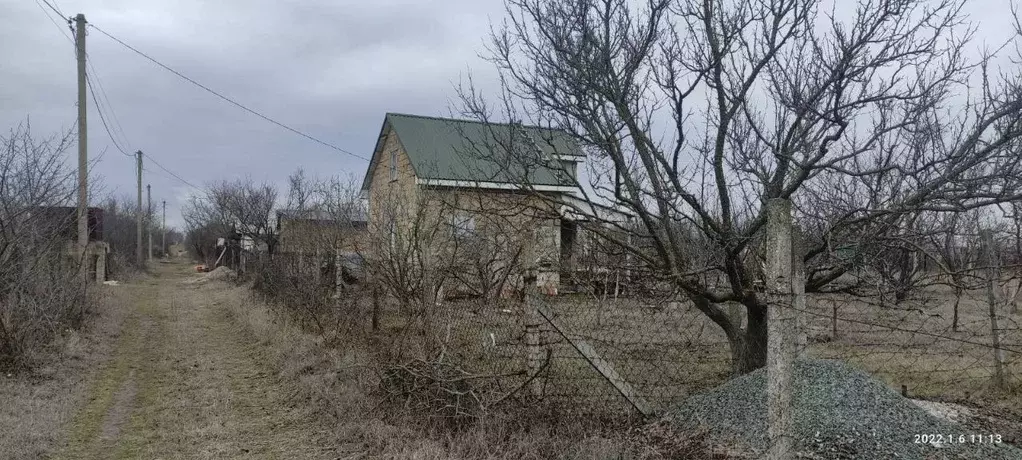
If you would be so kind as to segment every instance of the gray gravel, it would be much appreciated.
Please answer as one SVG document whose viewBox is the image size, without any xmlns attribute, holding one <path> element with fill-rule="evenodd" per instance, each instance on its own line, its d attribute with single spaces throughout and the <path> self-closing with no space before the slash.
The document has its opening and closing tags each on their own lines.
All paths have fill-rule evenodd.
<svg viewBox="0 0 1022 460">
<path fill-rule="evenodd" d="M 1022 451 L 1005 444 L 997 445 L 972 443 L 936 445 L 916 443 L 915 434 L 930 434 L 959 435 L 983 434 L 934 417 L 881 382 L 875 380 L 863 372 L 838 361 L 822 360 L 806 360 L 796 363 L 793 406 L 799 458 L 840 459 L 1022 459 Z M 670 417 L 683 428 L 707 430 L 709 436 L 719 443 L 741 446 L 755 453 L 761 453 L 767 444 L 766 423 L 765 370 L 760 370 L 732 380 L 710 391 L 696 395 L 670 413 Z"/>
</svg>

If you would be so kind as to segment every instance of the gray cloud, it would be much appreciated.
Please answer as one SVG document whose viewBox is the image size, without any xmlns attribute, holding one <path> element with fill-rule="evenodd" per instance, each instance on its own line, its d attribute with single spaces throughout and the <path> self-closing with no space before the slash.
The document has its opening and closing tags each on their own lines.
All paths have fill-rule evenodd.
<svg viewBox="0 0 1022 460">
<path fill-rule="evenodd" d="M 470 69 L 484 81 L 493 81 L 493 69 L 477 57 L 492 16 L 499 18 L 503 7 L 499 0 L 427 2 L 232 1 L 206 2 L 61 0 L 55 3 L 69 16 L 80 12 L 93 24 L 215 90 L 276 119 L 361 156 L 369 157 L 385 112 L 394 111 L 441 115 L 451 110 L 454 83 Z M 127 138 L 125 149 L 140 149 L 196 186 L 214 180 L 248 176 L 281 184 L 297 166 L 321 176 L 362 176 L 365 162 L 310 141 L 257 118 L 189 84 L 126 49 L 92 29 L 87 40 L 91 61 Z M 5 130 L 31 116 L 34 132 L 46 134 L 69 128 L 74 123 L 76 94 L 74 53 L 65 23 L 56 28 L 32 0 L 0 0 L 0 14 L 6 25 L 0 31 L 0 128 Z M 89 147 L 105 193 L 134 196 L 134 161 L 117 151 L 104 130 L 91 97 L 89 103 Z M 154 202 L 168 200 L 168 221 L 180 225 L 179 206 L 190 190 L 154 165 L 145 180 L 153 185 Z"/>
<path fill-rule="evenodd" d="M 454 98 L 453 84 L 470 69 L 484 89 L 496 88 L 494 69 L 479 58 L 491 20 L 502 19 L 502 0 L 388 1 L 264 0 L 192 1 L 57 0 L 66 15 L 83 12 L 90 22 L 206 85 L 279 120 L 359 155 L 370 156 L 385 111 L 439 115 L 448 113 Z M 127 150 L 141 149 L 194 184 L 249 175 L 283 185 L 287 175 L 300 166 L 319 176 L 363 174 L 365 162 L 306 140 L 225 103 L 148 62 L 95 31 L 89 31 L 89 55 L 129 142 Z M 0 115 L 0 128 L 5 130 L 31 116 L 34 130 L 42 135 L 69 128 L 74 121 L 76 96 L 74 55 L 65 23 L 56 28 L 32 0 L 0 0 Z M 132 196 L 135 182 L 133 160 L 115 151 L 89 98 L 90 151 L 107 192 Z M 994 45 L 1009 36 L 1010 20 L 1008 0 L 971 1 L 967 10 L 979 27 L 976 45 Z M 153 185 L 154 201 L 167 200 L 169 221 L 179 225 L 178 209 L 189 189 L 153 166 L 145 179 Z"/>
</svg>

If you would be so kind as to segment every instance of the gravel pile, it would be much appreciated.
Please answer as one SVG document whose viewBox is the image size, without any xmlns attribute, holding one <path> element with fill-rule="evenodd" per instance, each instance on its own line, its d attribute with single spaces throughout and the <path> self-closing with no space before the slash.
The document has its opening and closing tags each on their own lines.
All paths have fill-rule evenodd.
<svg viewBox="0 0 1022 460">
<path fill-rule="evenodd" d="M 796 363 L 793 403 L 798 458 L 843 459 L 1022 459 L 1022 451 L 1005 444 L 995 445 L 968 441 L 970 436 L 983 434 L 934 417 L 881 382 L 875 380 L 863 372 L 840 362 L 825 360 L 806 360 Z M 762 369 L 732 380 L 710 391 L 696 395 L 670 413 L 670 418 L 684 428 L 705 430 L 713 441 L 729 445 L 736 444 L 756 454 L 761 453 L 767 444 L 765 370 Z M 954 435 L 956 443 L 940 445 L 917 443 L 916 434 Z M 957 444 L 959 433 L 967 438 L 964 444 Z"/>
<path fill-rule="evenodd" d="M 234 280 L 237 276 L 236 272 L 229 268 L 225 266 L 221 266 L 213 270 L 205 275 L 205 278 L 209 280 Z"/>
</svg>

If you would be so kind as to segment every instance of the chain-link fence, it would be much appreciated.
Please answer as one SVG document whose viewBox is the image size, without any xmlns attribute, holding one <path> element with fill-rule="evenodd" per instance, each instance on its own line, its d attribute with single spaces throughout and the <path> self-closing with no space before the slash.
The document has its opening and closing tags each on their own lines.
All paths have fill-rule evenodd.
<svg viewBox="0 0 1022 460">
<path fill-rule="evenodd" d="M 626 416 L 638 410 L 654 413 L 670 409 L 690 396 L 726 381 L 732 373 L 730 344 L 722 329 L 689 302 L 637 294 L 613 299 L 587 294 L 537 295 L 532 299 L 505 299 L 487 304 L 471 300 L 442 300 L 433 323 L 446 360 L 466 369 L 479 382 L 486 380 L 494 397 L 528 398 L 530 404 L 547 404 L 578 412 Z M 873 298 L 841 293 L 808 295 L 804 309 L 806 345 L 802 356 L 842 360 L 863 369 L 897 389 L 904 385 L 910 397 L 962 401 L 987 391 L 996 374 L 997 363 L 986 293 L 981 290 L 966 290 L 957 302 L 952 289 L 934 285 L 895 305 Z M 1000 355 L 1005 388 L 1018 387 L 1022 369 L 1020 314 L 1011 313 L 1012 305 L 997 306 Z M 397 333 L 413 316 L 389 304 L 380 322 Z M 416 338 L 394 339 L 395 356 L 411 357 L 422 345 Z M 957 308 L 957 325 L 951 322 Z"/>
<path fill-rule="evenodd" d="M 985 292 L 965 291 L 959 300 L 949 288 L 933 287 L 913 298 L 896 305 L 883 305 L 875 299 L 830 295 L 813 296 L 804 312 L 809 321 L 807 354 L 818 357 L 839 359 L 854 363 L 897 388 L 905 387 L 905 392 L 917 397 L 958 400 L 982 393 L 995 383 L 997 368 L 1001 366 L 1002 384 L 1004 388 L 1018 385 L 1022 370 L 1022 356 L 1019 352 L 1022 341 L 1022 329 L 1018 322 L 1022 316 L 1011 313 L 1011 305 L 995 305 L 997 341 Z M 958 311 L 956 325 L 953 310 L 956 302 Z"/>
</svg>

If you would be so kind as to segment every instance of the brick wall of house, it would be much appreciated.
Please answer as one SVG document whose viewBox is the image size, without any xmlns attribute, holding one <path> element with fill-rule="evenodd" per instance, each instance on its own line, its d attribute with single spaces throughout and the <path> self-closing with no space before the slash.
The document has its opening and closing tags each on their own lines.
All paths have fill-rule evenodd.
<svg viewBox="0 0 1022 460">
<path fill-rule="evenodd" d="M 390 131 L 383 143 L 383 148 L 371 181 L 369 192 L 369 247 L 387 244 L 392 220 L 400 238 L 412 238 L 408 235 L 417 227 L 419 237 L 429 240 L 427 251 L 433 258 L 448 257 L 457 245 L 453 240 L 458 222 L 471 217 L 478 232 L 497 232 L 508 237 L 508 245 L 520 245 L 524 250 L 518 266 L 534 266 L 537 262 L 545 263 L 542 291 L 552 294 L 556 293 L 558 281 L 558 265 L 560 249 L 560 222 L 545 201 L 538 197 L 509 191 L 419 187 L 415 183 L 415 172 L 396 135 Z M 391 180 L 391 152 L 396 152 L 397 166 L 397 179 Z"/>
</svg>

